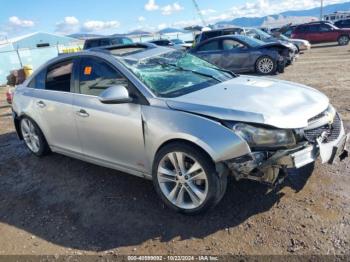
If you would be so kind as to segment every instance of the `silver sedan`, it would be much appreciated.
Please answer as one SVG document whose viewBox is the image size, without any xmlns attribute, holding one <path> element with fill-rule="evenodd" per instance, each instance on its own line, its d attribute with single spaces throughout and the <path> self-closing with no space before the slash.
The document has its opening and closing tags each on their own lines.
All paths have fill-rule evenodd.
<svg viewBox="0 0 350 262">
<path fill-rule="evenodd" d="M 282 181 L 290 168 L 299 168 L 313 162 L 320 156 L 323 163 L 333 163 L 338 157 L 343 158 L 348 154 L 345 148 L 347 139 L 341 118 L 325 95 L 311 88 L 293 83 L 265 78 L 235 75 L 187 53 L 150 44 L 133 44 L 123 46 L 102 48 L 58 57 L 39 68 L 30 79 L 16 89 L 13 101 L 13 114 L 15 126 L 19 136 L 31 152 L 38 156 L 42 156 L 52 151 L 152 180 L 159 197 L 171 208 L 180 212 L 190 214 L 202 212 L 216 205 L 222 198 L 226 190 L 228 174 L 237 180 L 246 179 L 258 181 L 273 186 Z"/>
</svg>

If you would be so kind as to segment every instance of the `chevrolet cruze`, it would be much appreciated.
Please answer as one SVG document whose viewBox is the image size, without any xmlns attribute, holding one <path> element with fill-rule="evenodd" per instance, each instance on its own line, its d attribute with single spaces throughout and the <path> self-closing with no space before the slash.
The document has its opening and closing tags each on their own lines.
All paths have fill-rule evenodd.
<svg viewBox="0 0 350 262">
<path fill-rule="evenodd" d="M 273 186 L 284 178 L 290 168 L 300 168 L 313 162 L 320 156 L 322 162 L 332 164 L 338 157 L 345 158 L 347 153 L 345 149 L 347 139 L 341 118 L 324 94 L 309 87 L 285 81 L 232 74 L 188 53 L 151 44 L 131 44 L 91 50 L 57 57 L 41 67 L 22 85 L 16 88 L 13 101 L 13 114 L 15 126 L 19 136 L 34 155 L 42 156 L 52 151 L 152 180 L 159 196 L 168 206 L 180 212 L 189 214 L 198 213 L 216 205 L 225 194 L 228 174 L 237 180 L 246 179 L 258 181 Z"/>
</svg>

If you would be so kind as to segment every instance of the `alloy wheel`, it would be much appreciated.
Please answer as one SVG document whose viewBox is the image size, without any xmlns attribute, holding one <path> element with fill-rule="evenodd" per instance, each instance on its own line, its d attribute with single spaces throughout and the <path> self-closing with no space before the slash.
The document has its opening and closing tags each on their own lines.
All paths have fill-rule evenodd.
<svg viewBox="0 0 350 262">
<path fill-rule="evenodd" d="M 35 153 L 38 153 L 40 149 L 40 141 L 38 133 L 35 126 L 34 125 L 29 119 L 25 118 L 26 119 L 22 119 L 21 124 L 21 130 L 23 137 L 24 140 L 26 144 L 31 151 Z"/>
<path fill-rule="evenodd" d="M 183 209 L 194 209 L 200 206 L 206 200 L 208 193 L 208 178 L 203 168 L 197 160 L 187 154 L 180 152 L 170 152 L 161 159 L 157 171 L 157 179 L 163 195 L 174 205 Z"/>
<path fill-rule="evenodd" d="M 272 60 L 270 58 L 264 57 L 266 58 L 262 58 L 258 63 L 258 68 L 261 73 L 268 74 L 272 72 L 274 68 L 274 64 Z"/>
<path fill-rule="evenodd" d="M 347 45 L 349 41 L 349 38 L 347 36 L 343 36 L 339 38 L 339 44 L 342 45 Z"/>
</svg>

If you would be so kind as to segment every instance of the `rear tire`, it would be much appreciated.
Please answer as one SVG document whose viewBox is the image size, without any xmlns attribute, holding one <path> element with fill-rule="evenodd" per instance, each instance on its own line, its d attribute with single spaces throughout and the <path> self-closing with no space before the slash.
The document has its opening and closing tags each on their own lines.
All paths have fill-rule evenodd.
<svg viewBox="0 0 350 262">
<path fill-rule="evenodd" d="M 20 121 L 20 125 L 21 134 L 25 143 L 27 148 L 35 155 L 39 157 L 43 156 L 49 153 L 50 151 L 48 144 L 40 128 L 39 127 L 31 118 L 27 117 L 23 117 Z"/>
<path fill-rule="evenodd" d="M 343 35 L 338 38 L 338 43 L 340 46 L 344 46 L 349 44 L 350 39 L 349 36 L 345 35 Z"/>
<path fill-rule="evenodd" d="M 262 56 L 258 58 L 256 62 L 256 71 L 258 74 L 265 75 L 270 75 L 275 73 L 276 71 L 276 67 L 277 67 L 276 63 L 271 57 L 267 56 Z"/>
<path fill-rule="evenodd" d="M 204 212 L 214 207 L 223 198 L 227 185 L 227 176 L 223 175 L 220 177 L 216 170 L 215 165 L 208 155 L 198 147 L 182 142 L 168 144 L 160 149 L 156 156 L 154 161 L 152 174 L 154 187 L 159 196 L 168 207 L 177 212 L 192 215 Z"/>
</svg>

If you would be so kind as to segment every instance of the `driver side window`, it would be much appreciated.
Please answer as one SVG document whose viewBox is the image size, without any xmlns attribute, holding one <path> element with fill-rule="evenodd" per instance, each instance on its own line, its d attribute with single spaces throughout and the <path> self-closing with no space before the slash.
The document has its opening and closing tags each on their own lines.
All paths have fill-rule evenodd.
<svg viewBox="0 0 350 262">
<path fill-rule="evenodd" d="M 231 39 L 226 39 L 224 40 L 223 41 L 223 50 L 232 50 L 243 49 L 245 46 L 239 42 L 236 41 Z"/>
<path fill-rule="evenodd" d="M 111 86 L 122 85 L 126 87 L 128 86 L 128 82 L 118 71 L 113 68 L 108 64 L 102 60 L 94 58 L 82 58 L 80 62 L 79 77 L 80 78 L 79 83 L 80 93 L 87 95 L 99 96 L 101 93 L 103 91 Z"/>
<path fill-rule="evenodd" d="M 331 31 L 331 27 L 325 24 L 321 24 L 323 25 L 320 25 L 320 31 L 322 32 L 326 32 Z"/>
</svg>

